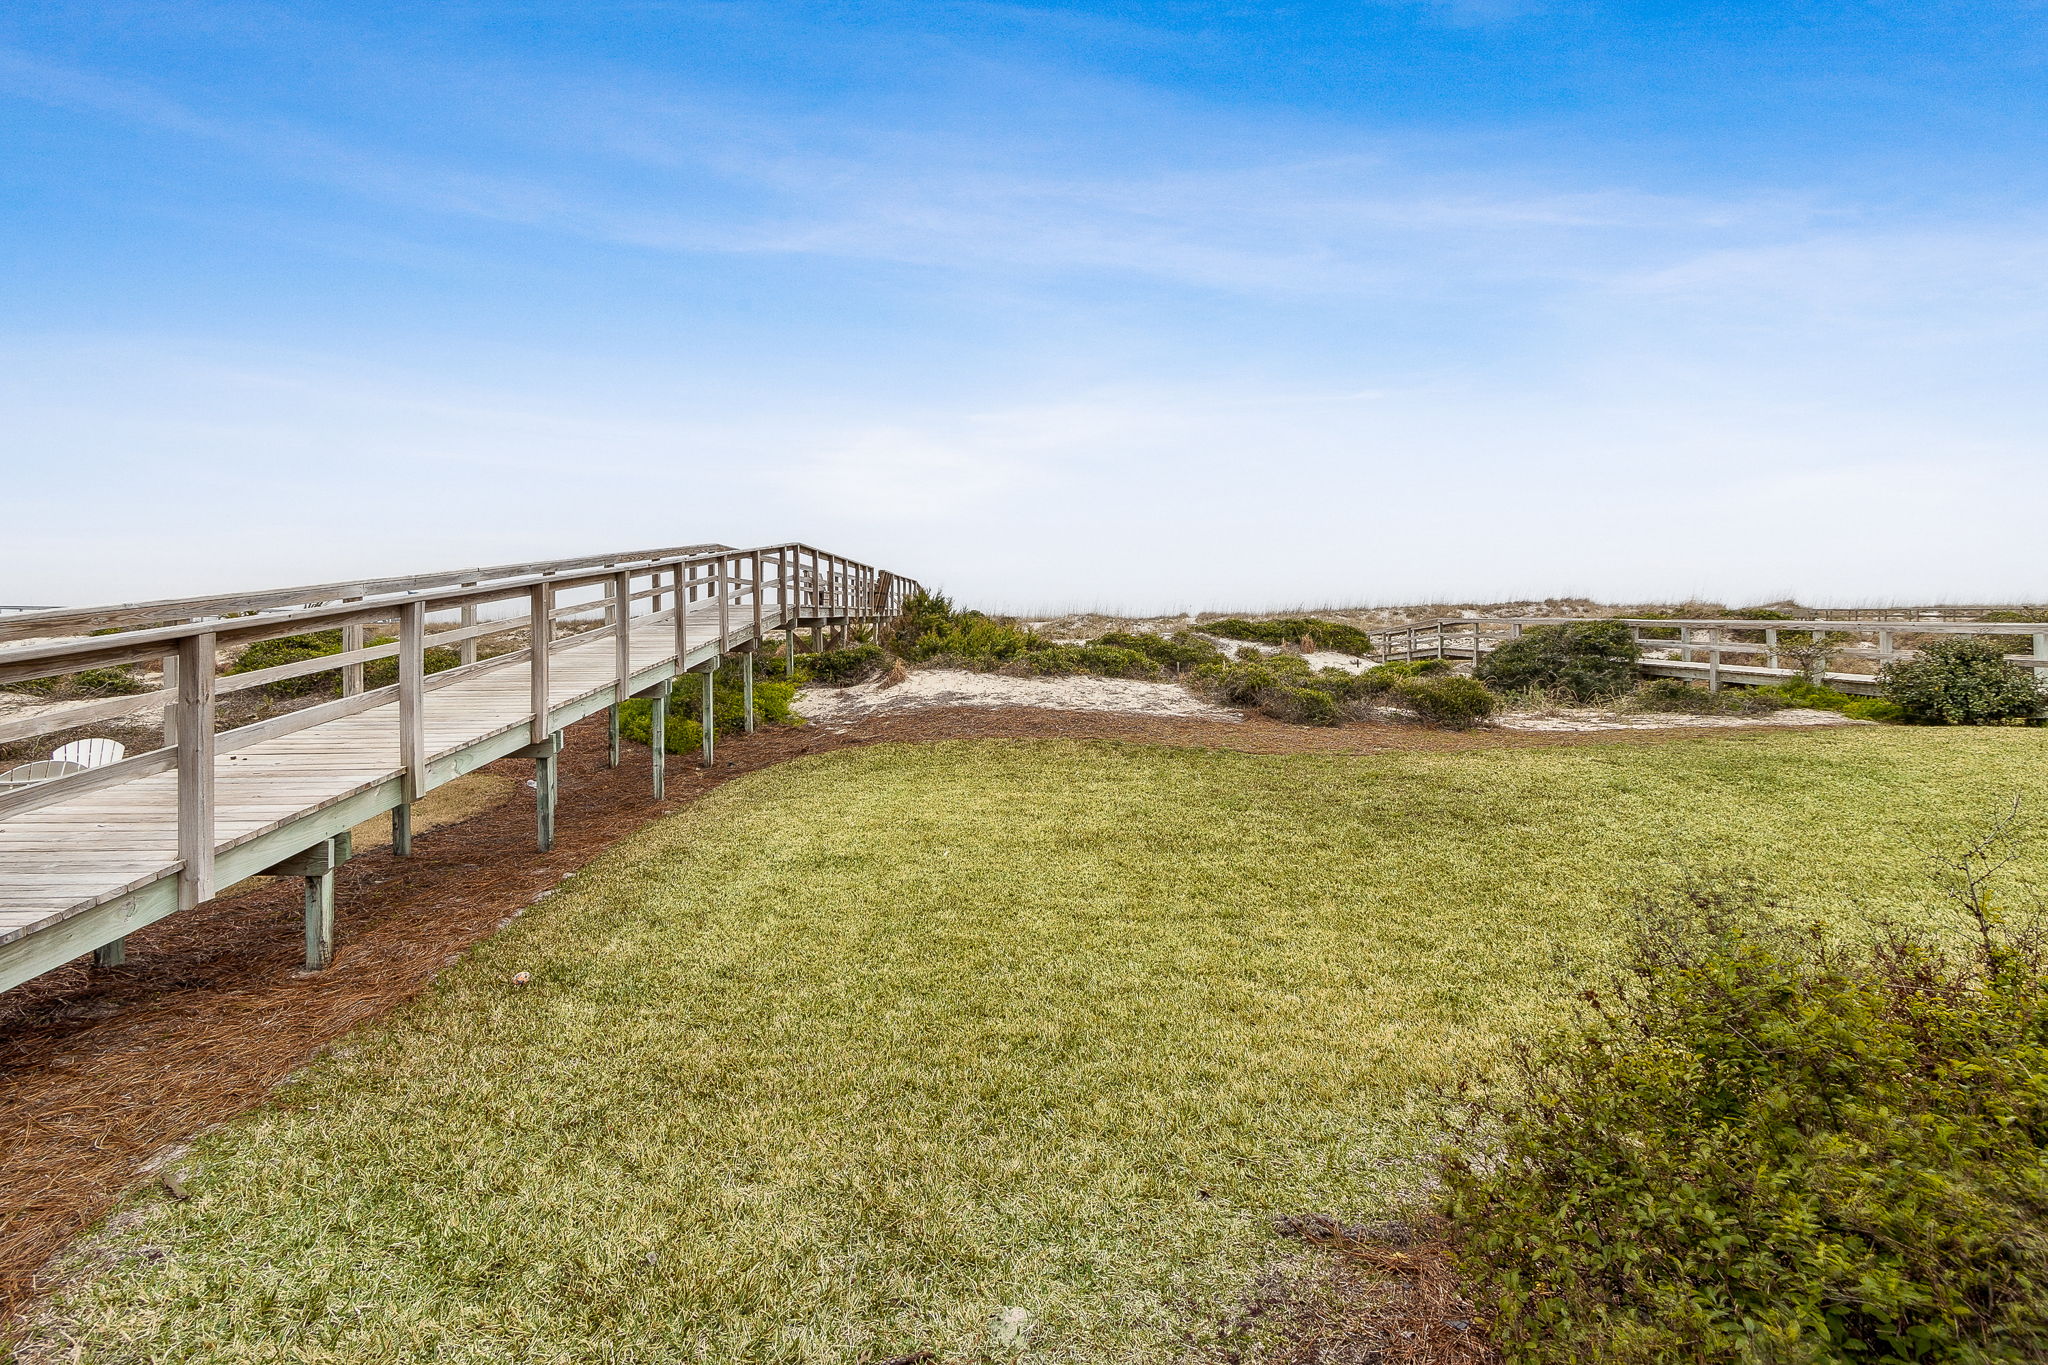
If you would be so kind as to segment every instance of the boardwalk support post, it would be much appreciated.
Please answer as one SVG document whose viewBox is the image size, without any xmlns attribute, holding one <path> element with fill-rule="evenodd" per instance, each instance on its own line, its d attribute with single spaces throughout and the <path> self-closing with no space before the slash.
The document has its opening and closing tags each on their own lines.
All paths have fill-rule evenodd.
<svg viewBox="0 0 2048 1365">
<path fill-rule="evenodd" d="M 391 810 L 391 848 L 394 856 L 408 857 L 412 855 L 412 814 L 410 801 L 402 801 Z"/>
<path fill-rule="evenodd" d="M 263 875 L 301 877 L 305 880 L 304 909 L 305 969 L 312 971 L 322 970 L 331 964 L 333 953 L 335 895 L 334 886 L 336 869 L 352 855 L 351 836 L 345 832 L 320 841 L 302 852 L 265 869 Z"/>
<path fill-rule="evenodd" d="M 93 953 L 93 962 L 95 967 L 113 967 L 122 965 L 125 961 L 125 935 L 95 949 Z"/>
<path fill-rule="evenodd" d="M 608 765 L 614 769 L 621 765 L 621 730 L 622 708 L 621 703 L 616 702 L 607 708 L 608 722 Z"/>
<path fill-rule="evenodd" d="M 553 754 L 536 757 L 535 778 L 537 834 L 537 847 L 540 852 L 550 852 L 554 840 L 557 788 L 557 757 Z"/>
<path fill-rule="evenodd" d="M 707 768 L 713 766 L 715 759 L 715 676 L 720 662 L 715 658 L 701 673 L 701 712 L 702 764 Z"/>
<path fill-rule="evenodd" d="M 535 790 L 537 845 L 540 852 L 550 852 L 554 839 L 557 801 L 558 757 L 564 739 L 558 731 L 540 742 L 527 745 L 511 756 L 532 758 L 536 764 L 533 785 Z"/>
<path fill-rule="evenodd" d="M 755 733 L 756 725 L 754 702 L 754 651 L 750 649 L 742 655 L 742 672 L 744 728 L 746 733 Z"/>
<path fill-rule="evenodd" d="M 650 699 L 650 743 L 652 751 L 652 794 L 656 801 L 665 800 L 665 773 L 667 718 L 673 687 L 672 681 L 664 681 L 653 690 Z"/>
</svg>

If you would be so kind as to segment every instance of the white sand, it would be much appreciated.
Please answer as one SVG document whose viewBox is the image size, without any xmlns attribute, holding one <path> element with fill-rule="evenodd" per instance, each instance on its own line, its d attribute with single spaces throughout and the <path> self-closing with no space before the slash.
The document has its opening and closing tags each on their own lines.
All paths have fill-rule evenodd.
<svg viewBox="0 0 2048 1365">
<path fill-rule="evenodd" d="M 1176 683 L 1090 677 L 1023 678 L 961 670 L 935 669 L 914 671 L 903 682 L 887 688 L 877 681 L 846 688 L 806 687 L 798 695 L 792 708 L 808 719 L 825 724 L 848 723 L 875 713 L 933 707 L 1027 707 L 1108 712 L 1240 722 L 1241 712 L 1204 701 Z"/>
<path fill-rule="evenodd" d="M 1493 724 L 1501 728 L 1538 731 L 1583 731 L 1705 727 L 1724 728 L 1852 726 L 1874 724 L 1825 710 L 1793 709 L 1747 716 L 1620 712 L 1595 708 L 1535 712 L 1505 713 L 1493 717 Z"/>
</svg>

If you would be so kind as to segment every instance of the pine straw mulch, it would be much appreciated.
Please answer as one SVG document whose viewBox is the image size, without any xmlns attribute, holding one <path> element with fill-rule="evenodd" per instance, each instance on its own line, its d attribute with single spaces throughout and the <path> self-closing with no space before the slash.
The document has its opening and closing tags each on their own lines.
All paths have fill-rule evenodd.
<svg viewBox="0 0 2048 1365">
<path fill-rule="evenodd" d="M 1313 1249 L 1260 1275 L 1243 1305 L 1223 1325 L 1214 1344 L 1190 1353 L 1190 1365 L 1473 1365 L 1496 1365 L 1500 1357 L 1486 1336 L 1485 1322 L 1465 1294 L 1447 1249 L 1446 1230 L 1434 1219 L 1355 1226 L 1318 1213 L 1277 1218 L 1275 1230 Z"/>
<path fill-rule="evenodd" d="M 1079 738 L 1225 748 L 1257 753 L 1365 754 L 1392 751 L 1655 742 L 1714 731 L 1557 732 L 1441 731 L 1382 724 L 1311 730 L 1252 716 L 1242 723 L 1025 709 L 934 708 L 868 718 L 844 728 L 779 728 L 727 739 L 714 769 L 672 759 L 665 803 L 650 800 L 646 749 L 632 744 L 620 769 L 607 768 L 602 719 L 572 728 L 564 752 L 556 845 L 547 855 L 535 852 L 523 761 L 506 759 L 486 770 L 521 779 L 513 798 L 467 819 L 416 837 L 414 857 L 398 859 L 385 848 L 357 855 L 337 874 L 337 959 L 324 973 L 302 971 L 301 891 L 290 878 L 158 922 L 132 935 L 123 967 L 95 970 L 85 958 L 0 996 L 0 1320 L 21 1312 L 37 1293 L 37 1272 L 102 1215 L 171 1148 L 259 1103 L 272 1087 L 349 1029 L 418 994 L 444 966 L 618 839 L 732 778 L 804 755 L 871 743 L 979 739 Z M 1376 1274 L 1372 1294 L 1435 1311 L 1451 1292 L 1449 1279 Z M 1474 1355 L 1294 1356 L 1300 1362 L 1482 1359 Z M 1331 1273 L 1347 1283 L 1366 1273 L 1356 1256 L 1344 1256 Z"/>
</svg>

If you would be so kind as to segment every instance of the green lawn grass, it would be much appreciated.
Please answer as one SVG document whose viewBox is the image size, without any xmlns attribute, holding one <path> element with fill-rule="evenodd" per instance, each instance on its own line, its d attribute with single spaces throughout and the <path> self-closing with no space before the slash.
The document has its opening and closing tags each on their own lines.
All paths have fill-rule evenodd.
<svg viewBox="0 0 2048 1365">
<path fill-rule="evenodd" d="M 1175 1361 L 1286 1251 L 1271 1216 L 1308 1210 L 1367 1216 L 1415 1178 L 1431 1136 L 1418 1095 L 1513 1034 L 1542 1027 L 1624 933 L 1630 896 L 1696 868 L 1755 870 L 1805 911 L 1844 924 L 1928 906 L 1917 846 L 2048 791 L 2039 732 L 1888 729 L 1367 758 L 1286 757 L 1063 742 L 883 746 L 810 759 L 744 778 L 625 843 L 443 977 L 429 996 L 355 1036 L 249 1116 L 204 1139 L 184 1165 L 189 1201 L 139 1194 L 100 1266 L 57 1300 L 56 1312 L 89 1361 L 499 1362 L 860 1361 L 931 1348 L 944 1360 Z M 989 1324 L 1010 1307 L 1032 1315 L 1022 1341 L 1004 1345 Z"/>
</svg>

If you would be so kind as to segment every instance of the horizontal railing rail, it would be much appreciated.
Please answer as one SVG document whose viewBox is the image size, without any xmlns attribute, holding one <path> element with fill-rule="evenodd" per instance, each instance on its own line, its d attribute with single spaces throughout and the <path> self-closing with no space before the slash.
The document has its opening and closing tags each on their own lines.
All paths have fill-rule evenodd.
<svg viewBox="0 0 2048 1365">
<path fill-rule="evenodd" d="M 1878 675 L 1828 670 L 1830 662 L 1847 659 L 1872 661 L 1877 667 L 1916 656 L 1911 637 L 1950 635 L 2027 636 L 2030 649 L 2004 655 L 2008 661 L 2034 669 L 2037 677 L 2048 683 L 2048 622 L 1962 621 L 1927 619 L 1756 618 L 1566 617 L 1524 618 L 1456 616 L 1366 631 L 1376 656 L 1386 660 L 1424 657 L 1476 659 L 1531 627 L 1614 621 L 1625 625 L 1644 656 L 1645 669 L 1698 674 L 1718 690 L 1724 671 L 1740 682 L 1807 676 L 1855 685 L 1874 684 Z M 1790 656 L 1799 666 L 1784 666 Z"/>
</svg>

